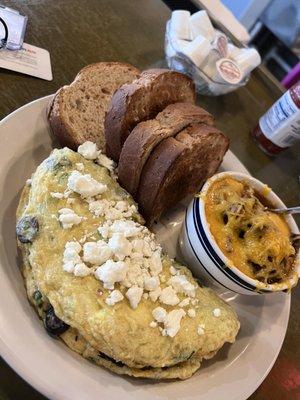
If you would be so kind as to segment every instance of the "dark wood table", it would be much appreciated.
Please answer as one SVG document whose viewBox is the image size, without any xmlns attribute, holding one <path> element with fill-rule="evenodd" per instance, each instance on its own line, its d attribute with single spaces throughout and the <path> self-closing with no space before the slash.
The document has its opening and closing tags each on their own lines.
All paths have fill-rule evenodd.
<svg viewBox="0 0 300 400">
<path fill-rule="evenodd" d="M 2 0 L 2 4 L 15 8 L 30 17 L 25 42 L 50 50 L 54 80 L 49 82 L 0 69 L 0 119 L 19 107 L 35 99 L 53 93 L 61 86 L 71 81 L 78 71 L 85 65 L 98 61 L 116 60 L 131 63 L 142 69 L 152 66 L 164 65 L 164 53 L 163 49 L 165 24 L 170 15 L 170 10 L 159 0 L 132 0 L 128 1 L 114 0 L 71 0 L 52 1 L 48 0 Z M 276 190 L 288 205 L 300 205 L 299 177 L 300 173 L 300 145 L 296 146 L 275 159 L 270 158 L 260 151 L 250 138 L 249 133 L 257 122 L 259 117 L 280 95 L 280 89 L 261 71 L 256 71 L 247 86 L 231 94 L 217 98 L 199 97 L 199 103 L 215 115 L 218 125 L 231 138 L 231 148 L 253 175 L 264 181 Z M 292 303 L 290 321 L 286 337 L 278 359 L 267 378 L 251 397 L 252 400 L 300 400 L 300 286 L 292 292 Z M 4 361 L 0 361 L 0 400 L 39 400 L 45 399 L 18 376 L 13 371 Z"/>
</svg>

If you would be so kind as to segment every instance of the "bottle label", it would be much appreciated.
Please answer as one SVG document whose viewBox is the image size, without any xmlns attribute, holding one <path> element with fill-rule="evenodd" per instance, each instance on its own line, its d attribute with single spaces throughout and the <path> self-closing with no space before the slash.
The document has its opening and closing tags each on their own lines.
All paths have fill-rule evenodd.
<svg viewBox="0 0 300 400">
<path fill-rule="evenodd" d="M 260 127 L 265 136 L 276 145 L 282 148 L 289 147 L 296 143 L 300 138 L 300 111 L 294 102 L 289 90 L 260 118 L 259 123 Z"/>
</svg>

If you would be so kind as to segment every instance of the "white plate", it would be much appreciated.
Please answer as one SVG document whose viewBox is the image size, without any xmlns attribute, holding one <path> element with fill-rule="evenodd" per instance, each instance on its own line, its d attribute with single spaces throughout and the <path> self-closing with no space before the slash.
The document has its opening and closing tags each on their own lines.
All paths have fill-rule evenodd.
<svg viewBox="0 0 300 400">
<path fill-rule="evenodd" d="M 236 308 L 241 322 L 241 330 L 234 345 L 224 347 L 213 360 L 204 362 L 202 367 L 190 380 L 170 382 L 154 382 L 120 377 L 90 363 L 71 351 L 59 341 L 54 340 L 47 335 L 40 321 L 27 301 L 20 272 L 18 266 L 15 238 L 15 212 L 21 188 L 26 180 L 42 160 L 48 156 L 51 146 L 45 114 L 45 108 L 50 97 L 46 97 L 29 104 L 14 112 L 0 123 L 1 146 L 0 153 L 0 194 L 1 198 L 0 219 L 1 232 L 0 247 L 0 353 L 13 369 L 38 390 L 51 399 L 68 400 L 92 400 L 107 399 L 114 400 L 149 399 L 223 400 L 225 395 L 232 400 L 243 400 L 249 397 L 264 379 L 274 363 L 282 345 L 288 322 L 291 296 L 280 293 L 266 296 L 244 297 L 226 291 L 220 294 Z M 157 228 L 164 244 L 170 253 L 174 252 L 175 245 L 183 210 L 180 206 L 164 220 L 164 224 Z M 223 163 L 222 169 L 245 172 L 245 169 L 232 153 L 228 152 Z"/>
</svg>

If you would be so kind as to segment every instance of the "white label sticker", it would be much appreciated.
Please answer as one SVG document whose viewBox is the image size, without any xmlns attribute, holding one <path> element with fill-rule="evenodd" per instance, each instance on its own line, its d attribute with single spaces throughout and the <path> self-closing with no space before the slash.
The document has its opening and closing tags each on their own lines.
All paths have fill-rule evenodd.
<svg viewBox="0 0 300 400">
<path fill-rule="evenodd" d="M 288 90 L 259 120 L 259 124 L 262 131 L 267 138 L 280 147 L 288 147 L 297 142 L 300 138 L 300 119 L 299 110 L 292 98 Z"/>
<path fill-rule="evenodd" d="M 237 64 L 233 61 L 229 59 L 224 58 L 217 61 L 216 66 L 218 72 L 225 82 L 227 82 L 231 84 L 238 84 L 242 79 L 242 74 Z"/>
<path fill-rule="evenodd" d="M 51 67 L 50 55 L 48 51 L 44 49 L 24 43 L 21 50 L 10 50 L 4 49 L 0 50 L 0 68 L 2 68 L 22 73 L 28 75 L 51 81 L 53 79 Z"/>
</svg>

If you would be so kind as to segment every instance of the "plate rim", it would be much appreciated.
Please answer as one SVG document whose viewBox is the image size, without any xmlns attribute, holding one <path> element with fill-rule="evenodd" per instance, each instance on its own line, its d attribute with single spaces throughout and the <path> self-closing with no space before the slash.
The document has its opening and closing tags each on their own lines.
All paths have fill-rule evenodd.
<svg viewBox="0 0 300 400">
<path fill-rule="evenodd" d="M 39 392 L 50 399 L 59 400 L 64 400 L 64 394 L 52 388 L 55 386 L 50 384 L 45 380 L 41 380 L 39 375 L 25 364 L 22 359 L 15 354 L 8 345 L 4 342 L 0 330 L 0 354 L 8 365 L 23 379 L 32 387 Z M 284 316 L 284 326 L 282 326 L 284 331 L 277 349 L 274 353 L 273 358 L 268 367 L 252 387 L 246 388 L 245 392 L 239 394 L 235 399 L 246 400 L 261 384 L 265 379 L 274 365 L 282 348 L 282 345 L 286 335 L 289 320 L 291 301 L 291 294 L 286 295 L 286 307 L 287 309 Z M 53 98 L 54 94 L 51 94 L 34 100 L 18 108 L 0 120 L 0 128 L 8 121 L 15 117 L 16 115 L 30 107 L 36 103 L 42 103 Z M 244 165 L 234 153 L 230 149 L 229 151 L 231 157 L 236 160 L 248 171 Z"/>
</svg>

